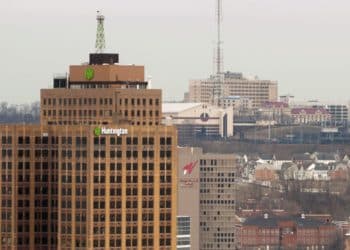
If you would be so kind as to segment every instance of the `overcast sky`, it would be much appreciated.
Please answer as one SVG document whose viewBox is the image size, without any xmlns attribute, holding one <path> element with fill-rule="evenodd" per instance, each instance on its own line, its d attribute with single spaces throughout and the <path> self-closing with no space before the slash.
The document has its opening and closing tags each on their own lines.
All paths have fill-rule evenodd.
<svg viewBox="0 0 350 250">
<path fill-rule="evenodd" d="M 22 103 L 39 100 L 39 89 L 51 87 L 53 74 L 67 72 L 69 64 L 78 64 L 88 60 L 88 53 L 93 51 L 95 41 L 96 23 L 96 10 L 101 10 L 106 17 L 105 26 L 107 48 L 120 54 L 121 63 L 145 65 L 147 74 L 153 77 L 153 88 L 162 88 L 164 98 L 168 100 L 182 99 L 184 93 L 188 88 L 189 79 L 206 77 L 213 72 L 213 53 L 215 37 L 215 0 L 61 0 L 57 1 L 45 0 L 0 0 L 0 65 L 1 69 L 0 88 L 0 102 Z M 223 36 L 224 44 L 224 69 L 258 76 L 262 79 L 277 80 L 279 84 L 279 94 L 294 94 L 297 99 L 311 99 L 348 101 L 350 90 L 350 0 L 224 0 L 224 10 Z"/>
</svg>

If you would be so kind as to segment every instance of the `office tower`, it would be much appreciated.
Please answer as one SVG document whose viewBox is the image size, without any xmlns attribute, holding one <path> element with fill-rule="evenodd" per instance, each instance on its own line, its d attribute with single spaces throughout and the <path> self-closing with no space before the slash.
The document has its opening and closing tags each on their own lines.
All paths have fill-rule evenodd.
<svg viewBox="0 0 350 250">
<path fill-rule="evenodd" d="M 236 156 L 233 154 L 225 154 L 205 152 L 200 148 L 184 147 L 178 147 L 178 216 L 190 217 L 190 241 L 192 249 L 234 249 L 235 245 L 235 188 L 234 181 L 236 169 Z"/>
<path fill-rule="evenodd" d="M 264 102 L 271 101 L 277 101 L 278 95 L 278 87 L 277 82 L 268 80 L 261 80 L 257 78 L 252 78 L 244 77 L 242 73 L 225 72 L 223 75 L 223 79 L 221 85 L 221 97 L 223 98 L 231 96 L 238 96 L 242 98 L 247 98 L 251 100 L 253 108 L 261 107 Z M 188 98 L 190 102 L 213 103 L 213 95 L 215 87 L 217 83 L 217 79 L 214 77 L 209 77 L 211 78 L 203 79 L 191 80 L 189 84 L 189 91 Z M 224 102 L 223 99 L 219 99 L 217 103 L 218 106 L 224 106 Z"/>
<path fill-rule="evenodd" d="M 119 65 L 119 54 L 100 53 L 103 48 L 100 43 L 97 53 L 90 54 L 90 64 L 71 66 L 67 77 L 55 77 L 54 88 L 41 90 L 41 125 L 0 125 L 1 173 L 0 248 L 5 249 L 176 249 L 177 167 L 177 139 L 175 127 L 161 125 L 161 90 L 147 89 L 143 66 Z"/>
</svg>

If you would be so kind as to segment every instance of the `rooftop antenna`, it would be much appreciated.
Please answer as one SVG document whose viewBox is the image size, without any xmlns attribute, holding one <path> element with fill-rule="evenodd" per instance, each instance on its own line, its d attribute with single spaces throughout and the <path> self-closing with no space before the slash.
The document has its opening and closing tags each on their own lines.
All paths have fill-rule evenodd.
<svg viewBox="0 0 350 250">
<path fill-rule="evenodd" d="M 97 24 L 96 41 L 95 45 L 96 53 L 103 53 L 105 48 L 105 42 L 104 25 L 104 21 L 105 17 L 101 14 L 100 15 L 100 11 L 97 11 L 97 18 L 96 16 Z"/>
</svg>

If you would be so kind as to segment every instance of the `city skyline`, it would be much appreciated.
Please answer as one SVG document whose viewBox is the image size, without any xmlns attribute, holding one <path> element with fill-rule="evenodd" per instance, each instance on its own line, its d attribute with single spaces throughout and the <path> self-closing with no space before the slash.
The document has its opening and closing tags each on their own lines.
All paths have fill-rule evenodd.
<svg viewBox="0 0 350 250">
<path fill-rule="evenodd" d="M 66 64 L 70 63 L 79 64 L 87 60 L 86 51 L 93 51 L 96 28 L 94 17 L 98 8 L 106 17 L 106 41 L 108 49 L 120 53 L 122 64 L 134 63 L 147 66 L 146 76 L 152 75 L 152 87 L 163 89 L 164 100 L 180 100 L 188 87 L 189 79 L 205 78 L 213 72 L 213 52 L 215 45 L 215 1 L 211 0 L 186 2 L 186 1 L 167 2 L 152 0 L 146 3 L 139 1 L 104 1 L 95 5 L 92 1 L 76 1 L 68 6 L 68 2 L 52 3 L 37 0 L 29 4 L 18 1 L 6 1 L 0 13 L 1 26 L 3 38 L 0 49 L 3 59 L 0 64 L 2 70 L 2 92 L 0 99 L 12 103 L 22 103 L 40 100 L 36 89 L 45 88 L 51 85 L 53 74 L 67 72 Z M 350 79 L 346 71 L 349 63 L 346 59 L 350 55 L 350 51 L 347 47 L 350 37 L 345 31 L 350 21 L 346 11 L 350 6 L 347 1 L 307 1 L 285 1 L 281 3 L 271 0 L 262 2 L 254 1 L 224 1 L 224 15 L 223 30 L 225 70 L 235 71 L 258 76 L 262 79 L 279 81 L 279 94 L 291 93 L 298 99 L 342 100 L 348 101 L 346 85 Z"/>
</svg>

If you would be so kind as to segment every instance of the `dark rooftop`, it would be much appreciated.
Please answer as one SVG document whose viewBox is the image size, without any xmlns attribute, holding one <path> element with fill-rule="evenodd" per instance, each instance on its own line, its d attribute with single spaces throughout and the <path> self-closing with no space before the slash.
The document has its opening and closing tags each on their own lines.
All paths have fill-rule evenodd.
<svg viewBox="0 0 350 250">
<path fill-rule="evenodd" d="M 312 227 L 327 226 L 334 225 L 331 223 L 318 220 L 315 219 L 303 218 L 299 215 L 285 216 L 279 216 L 269 215 L 268 218 L 264 218 L 264 216 L 251 217 L 247 218 L 245 222 L 242 224 L 245 226 L 249 226 L 270 227 L 277 227 L 280 222 L 287 222 L 291 221 L 295 223 L 298 227 Z"/>
</svg>

